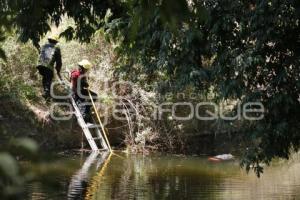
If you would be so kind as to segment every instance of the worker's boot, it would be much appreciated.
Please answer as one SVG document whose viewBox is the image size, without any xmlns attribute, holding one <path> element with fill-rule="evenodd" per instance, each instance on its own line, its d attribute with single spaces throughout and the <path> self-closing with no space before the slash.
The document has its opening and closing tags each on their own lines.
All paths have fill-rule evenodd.
<svg viewBox="0 0 300 200">
<path fill-rule="evenodd" d="M 48 70 L 49 69 L 44 69 L 44 73 L 42 81 L 44 92 L 43 97 L 44 97 L 46 101 L 50 101 L 51 99 L 51 93 L 50 95 L 51 86 L 53 75 L 52 71 Z"/>
</svg>

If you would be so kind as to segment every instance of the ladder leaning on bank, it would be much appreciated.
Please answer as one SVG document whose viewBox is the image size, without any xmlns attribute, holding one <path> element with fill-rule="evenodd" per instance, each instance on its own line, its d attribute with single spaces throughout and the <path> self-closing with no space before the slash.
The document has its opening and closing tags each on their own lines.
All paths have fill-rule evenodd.
<svg viewBox="0 0 300 200">
<path fill-rule="evenodd" d="M 73 97 L 70 97 L 71 102 L 74 109 L 74 113 L 77 119 L 78 124 L 79 124 L 82 129 L 85 136 L 90 146 L 92 151 L 100 151 L 102 150 L 107 151 L 111 151 L 111 149 L 106 136 L 104 132 L 103 133 L 104 129 L 99 117 L 99 116 L 95 108 L 93 100 L 92 99 L 93 106 L 97 115 L 99 121 L 101 125 L 101 130 L 100 130 L 98 125 L 94 124 L 86 123 Z M 70 85 L 63 81 L 59 82 L 67 89 L 70 91 Z"/>
<path fill-rule="evenodd" d="M 71 96 L 71 102 L 74 109 L 75 115 L 77 119 L 78 123 L 82 129 L 85 136 L 93 152 L 94 151 L 105 150 L 109 150 L 109 149 L 98 125 L 96 124 L 87 124 L 84 120 L 80 111 L 74 99 Z M 98 147 L 101 145 L 102 149 Z M 94 135 L 95 135 L 96 132 L 96 137 L 92 135 Z M 98 144 L 97 146 L 97 141 L 99 141 Z M 91 131 L 92 128 L 94 131 Z"/>
</svg>

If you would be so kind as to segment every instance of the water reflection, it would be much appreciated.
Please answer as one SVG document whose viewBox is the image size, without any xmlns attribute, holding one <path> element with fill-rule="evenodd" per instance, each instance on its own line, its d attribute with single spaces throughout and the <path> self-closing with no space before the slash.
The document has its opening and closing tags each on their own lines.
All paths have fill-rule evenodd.
<svg viewBox="0 0 300 200">
<path fill-rule="evenodd" d="M 213 163 L 208 162 L 207 159 L 199 158 L 191 158 L 171 156 L 159 156 L 145 157 L 137 155 L 135 156 L 128 156 L 126 159 L 112 158 L 106 171 L 97 184 L 97 189 L 89 196 L 88 200 L 125 199 L 223 199 L 300 199 L 300 163 L 287 164 L 275 166 L 266 169 L 265 173 L 260 180 L 252 173 L 247 175 L 244 171 L 240 169 L 238 162 Z"/>
<path fill-rule="evenodd" d="M 87 158 L 82 166 L 80 170 L 79 170 L 72 176 L 71 181 L 68 188 L 68 192 L 67 194 L 68 200 L 79 200 L 84 199 L 84 198 L 86 194 L 86 190 L 88 185 L 90 168 L 92 167 L 92 165 L 96 163 L 96 170 L 98 170 L 101 165 L 106 159 L 109 153 L 107 152 L 100 153 L 96 152 L 92 152 Z"/>
<path fill-rule="evenodd" d="M 208 161 L 207 158 L 174 156 L 168 155 L 153 155 L 145 157 L 141 155 L 129 155 L 123 154 L 122 157 L 110 154 L 90 154 L 77 172 L 67 170 L 74 175 L 58 172 L 52 175 L 59 184 L 60 187 L 54 190 L 49 187 L 44 187 L 44 179 L 31 185 L 28 196 L 35 200 L 50 199 L 56 200 L 69 199 L 73 200 L 77 199 L 94 200 L 105 200 L 116 199 L 118 200 L 137 199 L 209 199 L 300 199 L 300 158 L 295 159 L 293 162 L 274 162 L 271 167 L 267 167 L 260 180 L 252 173 L 246 174 L 244 170 L 240 169 L 238 161 L 214 163 Z M 79 163 L 80 158 L 76 157 L 73 160 Z M 70 166 L 66 164 L 66 169 Z"/>
</svg>

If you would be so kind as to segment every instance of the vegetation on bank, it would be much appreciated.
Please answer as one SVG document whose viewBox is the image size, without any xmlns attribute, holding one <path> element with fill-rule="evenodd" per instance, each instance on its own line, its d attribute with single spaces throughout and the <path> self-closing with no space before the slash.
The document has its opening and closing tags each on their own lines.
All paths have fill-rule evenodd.
<svg viewBox="0 0 300 200">
<path fill-rule="evenodd" d="M 274 157 L 289 158 L 291 151 L 297 151 L 300 145 L 299 121 L 300 109 L 299 103 L 300 85 L 299 57 L 300 9 L 299 1 L 294 0 L 285 2 L 275 0 L 261 1 L 231 1 L 227 0 L 205 1 L 166 0 L 160 1 L 146 1 L 142 0 L 132 1 L 58 1 L 1 1 L 1 36 L 5 36 L 10 31 L 15 31 L 22 42 L 32 41 L 33 46 L 38 47 L 40 39 L 51 29 L 51 23 L 59 25 L 65 16 L 74 20 L 73 24 L 65 28 L 60 35 L 68 40 L 75 39 L 84 42 L 89 42 L 98 50 L 84 52 L 87 57 L 92 51 L 96 55 L 104 49 L 92 38 L 102 33 L 111 44 L 113 52 L 111 73 L 112 81 L 127 80 L 135 83 L 135 92 L 131 99 L 122 98 L 120 103 L 125 107 L 129 104 L 133 108 L 146 98 L 150 103 L 152 97 L 157 95 L 172 94 L 153 101 L 176 101 L 177 92 L 202 94 L 196 101 L 207 99 L 211 93 L 216 102 L 232 101 L 247 102 L 261 102 L 266 110 L 264 119 L 256 122 L 243 121 L 233 124 L 216 121 L 212 122 L 203 122 L 193 121 L 189 123 L 201 130 L 208 129 L 214 133 L 218 123 L 234 128 L 238 128 L 239 135 L 250 143 L 245 149 L 242 164 L 249 170 L 251 165 L 258 174 L 263 171 L 260 162 L 269 163 Z M 139 144 L 144 148 L 145 144 L 158 141 L 165 142 L 171 147 L 178 146 L 185 137 L 185 130 L 191 126 L 173 121 L 166 115 L 161 122 L 138 117 L 148 115 L 147 107 L 143 107 L 140 113 L 127 113 L 126 123 L 127 127 L 125 138 L 128 144 Z M 111 103 L 110 92 L 103 94 L 103 102 Z M 30 98 L 31 92 L 19 93 Z M 5 58 L 3 50 L 0 55 Z M 179 141 L 175 145 L 172 141 Z"/>
<path fill-rule="evenodd" d="M 135 83 L 129 84 L 114 74 L 115 54 L 112 46 L 103 39 L 104 34 L 100 32 L 87 44 L 81 44 L 75 41 L 67 42 L 62 39 L 60 43 L 63 60 L 63 67 L 62 72 L 67 82 L 69 72 L 77 67 L 77 61 L 84 57 L 92 60 L 95 66 L 90 73 L 91 88 L 99 94 L 99 100 L 97 105 L 108 130 L 112 144 L 116 147 L 127 147 L 130 151 L 137 152 L 161 151 L 177 153 L 210 154 L 236 152 L 241 146 L 233 147 L 236 142 L 230 142 L 230 140 L 238 141 L 241 137 L 237 133 L 241 123 L 226 123 L 221 120 L 210 122 L 200 121 L 195 118 L 184 122 L 171 119 L 171 113 L 164 113 L 161 120 L 153 120 L 153 115 L 156 111 L 156 105 L 165 102 L 173 103 L 190 101 L 195 105 L 202 101 L 212 100 L 212 96 L 196 95 L 190 88 L 177 95 L 170 93 L 161 95 L 155 90 L 146 90 L 140 85 Z M 2 62 L 4 77 L 1 83 L 1 104 L 3 108 L 0 113 L 4 118 L 1 127 L 2 136 L 7 139 L 11 136 L 28 136 L 38 141 L 41 146 L 52 149 L 58 146 L 62 148 L 79 148 L 81 135 L 74 119 L 66 121 L 56 121 L 51 119 L 49 111 L 51 104 L 45 102 L 41 94 L 41 79 L 35 66 L 38 55 L 37 49 L 30 43 L 23 44 L 18 42 L 15 37 L 9 37 L 3 45 L 4 49 L 7 54 L 6 62 Z M 179 116 L 186 116 L 190 109 L 184 106 L 175 114 Z M 114 113 L 122 110 L 125 120 L 118 120 L 114 118 Z M 71 20 L 65 19 L 61 29 L 69 24 L 73 24 Z M 64 114 L 63 110 L 59 109 L 57 114 Z M 71 139 L 72 135 L 76 135 L 75 139 Z M 62 92 L 60 87 L 57 92 Z M 60 31 L 53 27 L 54 31 Z M 206 109 L 200 111 L 204 113 Z M 17 123 L 13 120 L 17 118 Z"/>
</svg>

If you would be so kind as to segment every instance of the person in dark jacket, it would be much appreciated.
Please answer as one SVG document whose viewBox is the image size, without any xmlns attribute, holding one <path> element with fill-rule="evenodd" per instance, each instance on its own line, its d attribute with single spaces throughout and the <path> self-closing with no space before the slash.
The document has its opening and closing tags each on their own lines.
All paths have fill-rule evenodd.
<svg viewBox="0 0 300 200">
<path fill-rule="evenodd" d="M 89 97 L 89 91 L 94 101 L 97 99 L 97 94 L 93 92 L 88 89 L 89 85 L 87 79 L 86 72 L 92 67 L 91 63 L 87 60 L 84 59 L 78 63 L 78 69 L 72 71 L 70 80 L 72 85 L 72 96 L 77 104 L 82 115 L 86 123 L 87 122 L 91 122 L 90 110 L 91 106 L 91 100 Z"/>
<path fill-rule="evenodd" d="M 54 73 L 54 66 L 55 64 L 56 71 L 59 78 L 60 79 L 62 78 L 61 77 L 60 73 L 62 65 L 61 52 L 59 46 L 57 45 L 58 41 L 58 36 L 50 36 L 48 39 L 48 43 L 42 46 L 38 61 L 37 68 L 39 72 L 42 77 L 42 81 L 44 93 L 43 96 L 46 100 L 50 99 L 51 95 L 50 94 L 51 84 L 53 79 Z"/>
</svg>

